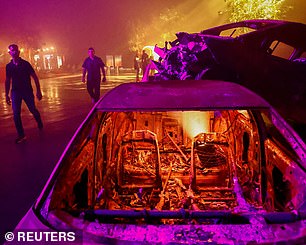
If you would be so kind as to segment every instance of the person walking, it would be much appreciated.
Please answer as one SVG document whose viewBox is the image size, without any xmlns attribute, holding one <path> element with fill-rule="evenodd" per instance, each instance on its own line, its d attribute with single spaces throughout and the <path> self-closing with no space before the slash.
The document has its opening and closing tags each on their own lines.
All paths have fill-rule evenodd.
<svg viewBox="0 0 306 245">
<path fill-rule="evenodd" d="M 146 70 L 149 63 L 149 57 L 145 50 L 143 50 L 141 58 L 142 72 L 144 78 L 146 71 Z"/>
<path fill-rule="evenodd" d="M 95 50 L 91 46 L 88 50 L 88 55 L 90 56 L 86 58 L 82 66 L 82 81 L 84 84 L 87 80 L 87 90 L 91 98 L 93 103 L 95 103 L 99 100 L 100 96 L 101 73 L 101 70 L 103 75 L 103 80 L 101 81 L 105 82 L 106 80 L 105 65 L 101 58 L 95 55 Z M 86 75 L 87 73 L 87 79 L 86 78 L 85 80 Z"/>
<path fill-rule="evenodd" d="M 134 58 L 134 68 L 136 72 L 136 82 L 140 81 L 139 80 L 140 66 L 139 62 L 140 64 L 140 59 L 138 55 L 138 52 L 136 52 Z"/>
<path fill-rule="evenodd" d="M 6 99 L 6 103 L 10 105 L 12 104 L 13 114 L 14 121 L 18 136 L 15 141 L 16 144 L 20 143 L 26 139 L 22 122 L 21 117 L 21 110 L 22 100 L 25 102 L 29 110 L 33 115 L 37 123 L 39 129 L 43 129 L 43 125 L 40 114 L 35 105 L 33 90 L 31 83 L 31 77 L 33 78 L 36 86 L 36 96 L 38 100 L 42 100 L 42 95 L 39 80 L 31 64 L 27 61 L 21 58 L 19 49 L 17 44 L 12 44 L 8 47 L 12 60 L 6 66 L 5 93 Z M 11 89 L 11 97 L 8 95 Z"/>
</svg>

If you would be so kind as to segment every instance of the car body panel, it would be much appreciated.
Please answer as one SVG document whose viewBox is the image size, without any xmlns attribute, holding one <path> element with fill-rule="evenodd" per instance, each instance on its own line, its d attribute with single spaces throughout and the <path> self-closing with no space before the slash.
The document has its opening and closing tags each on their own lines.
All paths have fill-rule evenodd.
<svg viewBox="0 0 306 245">
<path fill-rule="evenodd" d="M 31 207 L 22 219 L 18 224 L 15 229 L 15 231 L 34 230 L 38 230 L 51 231 L 53 230 L 49 227 L 43 224 L 42 222 L 34 212 L 33 209 L 33 207 Z"/>
<path fill-rule="evenodd" d="M 144 110 L 148 109 L 152 111 L 155 109 L 168 110 L 174 109 L 191 110 L 195 109 L 216 108 L 255 107 L 260 108 L 267 107 L 270 105 L 261 98 L 243 87 L 235 84 L 222 81 L 212 81 L 206 80 L 205 82 L 195 81 L 178 81 L 165 81 L 162 83 L 128 83 L 120 85 L 114 90 L 110 91 L 98 104 L 96 109 L 105 111 L 128 110 Z"/>
</svg>

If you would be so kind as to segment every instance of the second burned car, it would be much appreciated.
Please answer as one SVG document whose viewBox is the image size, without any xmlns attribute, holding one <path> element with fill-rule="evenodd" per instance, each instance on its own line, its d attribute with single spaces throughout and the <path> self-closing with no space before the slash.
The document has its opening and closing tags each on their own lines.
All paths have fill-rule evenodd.
<svg viewBox="0 0 306 245">
<path fill-rule="evenodd" d="M 193 79 L 197 80 L 206 79 L 225 80 L 239 83 L 257 93 L 274 106 L 287 121 L 291 123 L 297 129 L 301 129 L 299 133 L 306 137 L 304 129 L 306 122 L 306 71 L 306 24 L 277 20 L 247 20 L 223 25 L 204 30 L 198 33 L 177 33 L 177 39 L 171 42 L 170 48 L 156 48 L 156 52 L 160 55 L 160 62 L 152 62 L 152 66 L 157 72 L 152 79 L 157 80 L 186 80 Z"/>
</svg>

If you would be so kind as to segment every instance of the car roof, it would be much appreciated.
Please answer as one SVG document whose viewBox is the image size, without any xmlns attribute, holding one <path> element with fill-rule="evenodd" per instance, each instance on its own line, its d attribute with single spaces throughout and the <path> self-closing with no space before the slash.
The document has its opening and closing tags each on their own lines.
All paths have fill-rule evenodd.
<svg viewBox="0 0 306 245">
<path fill-rule="evenodd" d="M 247 20 L 218 26 L 201 31 L 201 34 L 208 35 L 214 35 L 218 36 L 222 31 L 234 28 L 243 27 L 248 27 L 256 30 L 256 32 L 246 33 L 240 36 L 250 36 L 251 39 L 258 35 L 262 35 L 265 37 L 269 37 L 279 39 L 284 42 L 288 44 L 297 48 L 301 48 L 305 50 L 306 48 L 306 43 L 305 45 L 306 38 L 304 34 L 306 31 L 306 25 L 302 23 L 280 20 L 268 20 L 257 19 L 253 20 Z"/>
<path fill-rule="evenodd" d="M 273 27 L 277 26 L 286 25 L 292 23 L 298 24 L 296 22 L 292 22 L 281 20 L 270 20 L 258 19 L 254 19 L 252 20 L 247 20 L 236 22 L 231 23 L 218 26 L 206 29 L 201 31 L 202 34 L 211 34 L 213 33 L 218 34 L 222 31 L 233 28 L 242 27 L 248 27 L 257 30 Z"/>
<path fill-rule="evenodd" d="M 176 80 L 174 81 L 133 82 L 121 84 L 110 91 L 102 97 L 96 105 L 96 109 L 102 111 L 154 111 L 187 110 L 220 109 L 231 108 L 235 109 L 258 108 L 267 108 L 271 106 L 262 98 L 248 89 L 238 84 L 230 82 L 211 80 L 188 80 L 180 81 Z"/>
</svg>

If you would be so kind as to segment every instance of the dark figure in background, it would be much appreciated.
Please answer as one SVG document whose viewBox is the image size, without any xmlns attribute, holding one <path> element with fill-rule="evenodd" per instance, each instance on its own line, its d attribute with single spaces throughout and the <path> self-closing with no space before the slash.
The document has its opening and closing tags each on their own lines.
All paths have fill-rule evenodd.
<svg viewBox="0 0 306 245">
<path fill-rule="evenodd" d="M 14 121 L 18 136 L 14 143 L 20 143 L 26 139 L 22 123 L 21 116 L 21 109 L 22 99 L 25 102 L 29 110 L 33 115 L 37 123 L 39 129 L 43 129 L 43 125 L 40 114 L 35 105 L 33 90 L 31 83 L 31 77 L 33 78 L 36 86 L 36 96 L 38 100 L 42 100 L 42 94 L 41 92 L 39 80 L 33 68 L 29 62 L 23 59 L 19 56 L 20 52 L 16 44 L 12 44 L 8 47 L 9 49 L 9 53 L 12 58 L 11 62 L 6 65 L 6 74 L 5 87 L 6 103 L 10 105 L 12 103 L 13 114 L 14 116 Z M 11 82 L 12 80 L 11 99 L 9 95 Z"/>
<path fill-rule="evenodd" d="M 82 82 L 85 83 L 85 77 L 87 72 L 87 90 L 89 94 L 92 99 L 92 102 L 95 103 L 99 100 L 100 96 L 101 73 L 102 69 L 103 79 L 102 81 L 105 82 L 106 80 L 105 65 L 101 58 L 95 55 L 95 50 L 92 48 L 88 48 L 88 53 L 89 57 L 86 58 L 82 66 L 83 72 L 82 78 Z"/>
<path fill-rule="evenodd" d="M 134 68 L 136 72 L 136 79 L 137 83 L 139 80 L 140 66 L 139 62 L 140 64 L 140 58 L 139 60 L 138 52 L 136 52 L 134 59 Z"/>
<path fill-rule="evenodd" d="M 142 69 L 143 77 L 146 71 L 146 69 L 148 65 L 149 61 L 149 57 L 145 50 L 144 49 L 142 54 L 141 61 Z"/>
</svg>

